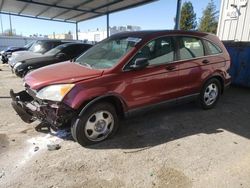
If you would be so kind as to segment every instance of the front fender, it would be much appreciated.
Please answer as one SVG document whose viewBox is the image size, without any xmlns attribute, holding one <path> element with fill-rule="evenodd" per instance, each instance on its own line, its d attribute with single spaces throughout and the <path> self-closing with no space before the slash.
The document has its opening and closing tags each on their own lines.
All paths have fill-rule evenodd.
<svg viewBox="0 0 250 188">
<path fill-rule="evenodd" d="M 103 87 L 86 88 L 82 85 L 76 85 L 65 97 L 63 101 L 63 102 L 69 106 L 74 109 L 79 109 L 82 105 L 83 104 L 88 101 L 92 100 L 97 97 L 100 96 L 105 95 L 103 94 L 107 93 L 107 89 Z"/>
<path fill-rule="evenodd" d="M 118 100 L 119 100 L 122 105 L 124 111 L 126 111 L 127 107 L 127 105 L 124 100 L 123 97 L 116 93 L 108 91 L 107 88 L 103 87 L 86 88 L 82 85 L 77 85 L 67 94 L 63 101 L 66 104 L 72 108 L 76 110 L 77 110 L 82 107 L 83 104 L 90 105 L 99 100 L 101 100 L 108 97 L 112 97 Z"/>
</svg>

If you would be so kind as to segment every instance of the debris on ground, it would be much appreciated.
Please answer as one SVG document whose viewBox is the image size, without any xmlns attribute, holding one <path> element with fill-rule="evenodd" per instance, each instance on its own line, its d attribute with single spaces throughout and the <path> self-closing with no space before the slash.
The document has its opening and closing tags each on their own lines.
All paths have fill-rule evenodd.
<svg viewBox="0 0 250 188">
<path fill-rule="evenodd" d="M 58 131 L 49 130 L 51 131 L 50 134 L 59 138 L 64 139 L 70 139 L 71 138 L 71 134 L 70 129 L 64 129 L 60 130 L 56 130 Z"/>
<path fill-rule="evenodd" d="M 35 152 L 39 150 L 39 147 L 37 145 L 34 149 L 34 153 Z"/>
<path fill-rule="evenodd" d="M 62 147 L 58 144 L 47 144 L 47 148 L 49 151 L 58 150 Z"/>
<path fill-rule="evenodd" d="M 39 132 L 45 133 L 49 133 L 50 132 L 50 128 L 49 124 L 45 123 L 41 123 L 35 127 L 35 130 Z"/>
<path fill-rule="evenodd" d="M 3 178 L 1 177 L 5 176 L 5 172 L 3 171 L 1 172 L 0 173 L 0 178 Z"/>
</svg>

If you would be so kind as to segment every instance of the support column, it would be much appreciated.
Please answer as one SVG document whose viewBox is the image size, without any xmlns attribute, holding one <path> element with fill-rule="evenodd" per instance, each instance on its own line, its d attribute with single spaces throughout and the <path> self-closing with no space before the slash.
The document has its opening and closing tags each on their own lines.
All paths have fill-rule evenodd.
<svg viewBox="0 0 250 188">
<path fill-rule="evenodd" d="M 181 12 L 181 7 L 182 1 L 181 0 L 177 0 L 177 8 L 176 13 L 175 24 L 175 28 L 176 30 L 180 30 L 180 20 L 181 14 L 180 16 Z"/>
<path fill-rule="evenodd" d="M 10 27 L 10 36 L 14 35 L 13 34 L 12 30 L 12 26 L 11 15 L 9 13 L 9 17 Z"/>
<path fill-rule="evenodd" d="M 2 18 L 2 14 L 0 14 L 0 18 L 1 26 L 2 36 L 4 31 L 3 30 Z"/>
<path fill-rule="evenodd" d="M 76 22 L 76 40 L 78 40 L 78 22 Z"/>
<path fill-rule="evenodd" d="M 107 13 L 107 37 L 108 39 L 110 35 L 109 30 L 109 13 Z"/>
</svg>

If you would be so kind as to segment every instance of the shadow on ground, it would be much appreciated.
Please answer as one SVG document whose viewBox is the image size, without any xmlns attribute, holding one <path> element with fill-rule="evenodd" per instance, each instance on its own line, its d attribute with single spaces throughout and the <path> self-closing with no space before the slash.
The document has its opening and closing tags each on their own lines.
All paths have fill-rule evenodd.
<svg viewBox="0 0 250 188">
<path fill-rule="evenodd" d="M 209 110 L 203 110 L 194 103 L 188 103 L 176 106 L 156 108 L 142 114 L 124 120 L 120 122 L 120 129 L 114 138 L 105 141 L 101 143 L 90 146 L 88 148 L 97 149 L 109 149 L 118 148 L 125 149 L 146 148 L 151 147 L 184 137 L 200 134 L 219 134 L 226 130 L 246 138 L 250 139 L 250 89 L 244 88 L 232 87 L 225 92 L 225 93 L 221 98 L 216 108 Z"/>
</svg>

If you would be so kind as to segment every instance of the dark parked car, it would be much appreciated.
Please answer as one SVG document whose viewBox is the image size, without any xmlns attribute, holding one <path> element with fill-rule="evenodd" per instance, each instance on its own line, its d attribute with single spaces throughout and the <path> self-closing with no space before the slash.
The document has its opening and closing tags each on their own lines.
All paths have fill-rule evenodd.
<svg viewBox="0 0 250 188">
<path fill-rule="evenodd" d="M 43 54 L 59 45 L 66 43 L 67 43 L 66 41 L 58 40 L 38 40 L 26 51 L 20 51 L 12 53 L 12 56 L 8 59 L 8 63 L 11 68 L 13 69 L 17 62 L 18 63 L 19 63 L 24 60 L 33 58 L 42 56 Z"/>
<path fill-rule="evenodd" d="M 22 51 L 26 51 L 32 46 L 35 41 L 33 41 L 29 43 L 22 47 L 9 47 L 4 50 L 0 52 L 2 62 L 5 64 L 6 63 L 8 63 L 8 58 L 11 56 L 13 52 Z"/>
<path fill-rule="evenodd" d="M 15 65 L 14 71 L 16 75 L 20 77 L 24 77 L 27 73 L 39 68 L 42 67 L 53 64 L 69 60 L 72 60 L 77 57 L 88 49 L 93 46 L 89 44 L 77 43 L 67 43 L 58 46 L 45 53 L 43 56 L 38 57 L 25 60 L 20 62 Z"/>
<path fill-rule="evenodd" d="M 116 34 L 98 44 L 79 57 L 73 62 L 66 62 L 45 67 L 32 72 L 25 77 L 24 81 L 26 90 L 16 93 L 11 90 L 10 94 L 13 100 L 12 105 L 23 121 L 30 123 L 37 119 L 58 128 L 69 123 L 71 127 L 73 138 L 82 145 L 86 145 L 100 142 L 114 135 L 119 125 L 119 119 L 137 110 L 154 105 L 178 101 L 182 99 L 197 99 L 203 109 L 212 109 L 217 103 L 226 86 L 230 84 L 230 76 L 228 72 L 230 65 L 230 57 L 224 46 L 216 36 L 209 33 L 177 31 L 141 31 Z"/>
</svg>

